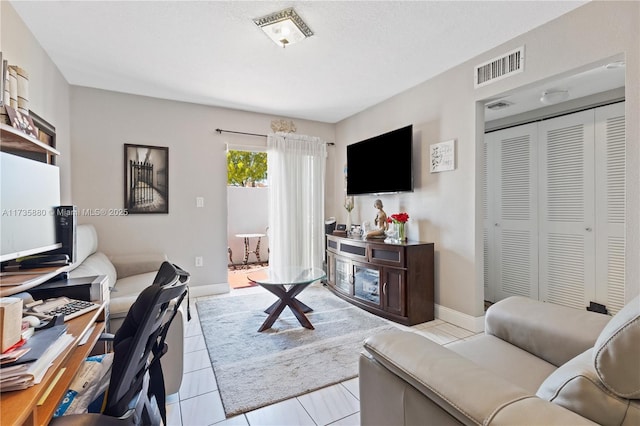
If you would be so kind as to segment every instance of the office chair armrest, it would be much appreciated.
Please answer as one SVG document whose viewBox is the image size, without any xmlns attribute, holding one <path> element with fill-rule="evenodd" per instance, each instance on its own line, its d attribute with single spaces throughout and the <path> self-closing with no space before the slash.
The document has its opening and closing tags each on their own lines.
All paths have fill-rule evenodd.
<svg viewBox="0 0 640 426">
<path fill-rule="evenodd" d="M 99 336 L 98 341 L 102 341 L 111 342 L 114 340 L 115 336 L 113 333 L 108 333 L 104 332 Z"/>
</svg>

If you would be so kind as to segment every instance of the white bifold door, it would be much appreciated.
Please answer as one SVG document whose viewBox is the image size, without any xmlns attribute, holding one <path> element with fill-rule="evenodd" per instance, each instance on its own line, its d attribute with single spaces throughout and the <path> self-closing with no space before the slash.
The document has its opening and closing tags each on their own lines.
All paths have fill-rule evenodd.
<svg viewBox="0 0 640 426">
<path fill-rule="evenodd" d="M 512 295 L 518 295 L 582 309 L 592 301 L 604 304 L 614 313 L 624 304 L 624 244 L 625 162 L 624 106 L 623 102 L 485 134 L 486 163 L 485 172 L 485 300 L 496 301 Z"/>
<path fill-rule="evenodd" d="M 485 293 L 485 300 L 497 301 L 512 295 L 519 295 L 538 299 L 538 232 L 537 183 L 538 169 L 536 152 L 538 148 L 537 124 L 533 123 L 487 134 L 485 138 L 487 153 L 487 165 L 488 217 L 486 223 L 488 234 L 488 272 L 490 299 Z"/>
</svg>

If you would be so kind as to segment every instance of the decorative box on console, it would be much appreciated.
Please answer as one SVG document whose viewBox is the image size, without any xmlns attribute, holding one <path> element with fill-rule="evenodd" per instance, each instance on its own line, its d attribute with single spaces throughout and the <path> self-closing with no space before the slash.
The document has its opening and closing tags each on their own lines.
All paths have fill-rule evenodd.
<svg viewBox="0 0 640 426">
<path fill-rule="evenodd" d="M 21 325 L 23 300 L 17 297 L 4 297 L 0 299 L 0 352 L 3 352 L 21 340 Z"/>
</svg>

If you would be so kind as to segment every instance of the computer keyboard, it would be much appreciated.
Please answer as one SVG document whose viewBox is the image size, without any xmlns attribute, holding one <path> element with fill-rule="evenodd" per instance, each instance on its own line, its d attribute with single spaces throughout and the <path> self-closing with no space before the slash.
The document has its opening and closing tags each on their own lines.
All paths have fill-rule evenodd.
<svg viewBox="0 0 640 426">
<path fill-rule="evenodd" d="M 99 304 L 92 302 L 73 299 L 65 297 L 59 297 L 61 298 L 50 299 L 34 305 L 30 304 L 25 313 L 48 319 L 60 314 L 64 315 L 64 322 L 99 308 Z"/>
</svg>

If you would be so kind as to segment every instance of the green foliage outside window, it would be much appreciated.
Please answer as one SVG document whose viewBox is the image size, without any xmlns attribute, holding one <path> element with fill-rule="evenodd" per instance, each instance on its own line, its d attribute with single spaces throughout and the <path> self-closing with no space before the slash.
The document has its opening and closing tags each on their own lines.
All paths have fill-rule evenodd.
<svg viewBox="0 0 640 426">
<path fill-rule="evenodd" d="M 227 154 L 228 186 L 265 186 L 267 177 L 267 153 L 263 152 L 257 152 L 239 151 L 229 150 Z"/>
</svg>

